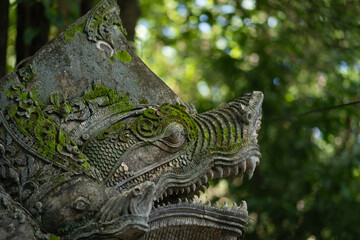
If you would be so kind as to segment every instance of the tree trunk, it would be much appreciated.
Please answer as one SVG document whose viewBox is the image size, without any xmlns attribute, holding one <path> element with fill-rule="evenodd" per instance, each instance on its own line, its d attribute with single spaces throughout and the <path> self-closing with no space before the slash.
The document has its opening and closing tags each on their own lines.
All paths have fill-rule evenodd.
<svg viewBox="0 0 360 240">
<path fill-rule="evenodd" d="M 134 41 L 135 33 L 135 28 L 137 20 L 141 13 L 139 8 L 138 5 L 138 0 L 117 0 L 118 4 L 120 7 L 120 15 L 123 25 L 126 30 L 128 34 L 127 38 L 130 43 Z"/>
<path fill-rule="evenodd" d="M 93 6 L 93 0 L 82 0 L 80 5 L 81 11 L 81 16 L 85 15 Z"/>
<path fill-rule="evenodd" d="M 22 60 L 33 55 L 37 51 L 48 41 L 49 30 L 50 24 L 48 19 L 46 18 L 44 6 L 40 3 L 37 2 L 33 2 L 29 4 L 23 3 L 19 3 L 17 10 L 18 15 L 17 18 L 17 28 L 16 49 L 17 61 L 18 63 Z"/>
<path fill-rule="evenodd" d="M 2 76 L 6 74 L 6 56 L 8 32 L 9 16 L 9 1 L 7 0 L 3 0 L 1 1 L 0 2 L 0 23 L 1 21 L 0 28 L 0 76 Z"/>
</svg>

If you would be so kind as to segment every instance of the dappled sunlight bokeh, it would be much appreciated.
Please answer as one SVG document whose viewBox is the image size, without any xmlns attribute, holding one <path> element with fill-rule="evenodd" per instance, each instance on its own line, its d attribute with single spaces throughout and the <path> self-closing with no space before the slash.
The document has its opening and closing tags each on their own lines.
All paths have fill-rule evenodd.
<svg viewBox="0 0 360 240">
<path fill-rule="evenodd" d="M 360 156 L 360 112 L 357 105 L 333 107 L 339 105 L 355 102 L 360 100 L 359 81 L 360 57 L 359 46 L 356 39 L 360 38 L 357 17 L 360 12 L 359 4 L 355 1 L 343 2 L 320 1 L 312 2 L 294 1 L 286 4 L 280 1 L 267 2 L 251 0 L 236 1 L 232 0 L 160 1 L 140 0 L 143 13 L 137 27 L 136 49 L 142 59 L 161 78 L 186 102 L 194 103 L 200 113 L 248 92 L 259 90 L 264 91 L 263 122 L 259 137 L 262 154 L 261 163 L 251 181 L 236 178 L 210 182 L 210 186 L 200 196 L 198 200 L 225 203 L 248 201 L 250 220 L 246 239 L 357 239 L 360 235 L 352 223 L 360 220 L 354 213 L 354 209 L 359 210 L 360 202 L 359 162 Z"/>
</svg>

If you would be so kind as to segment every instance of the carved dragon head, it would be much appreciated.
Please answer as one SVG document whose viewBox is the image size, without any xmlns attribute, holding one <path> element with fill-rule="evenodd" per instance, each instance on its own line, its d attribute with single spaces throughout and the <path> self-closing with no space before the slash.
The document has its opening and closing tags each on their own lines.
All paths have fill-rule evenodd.
<svg viewBox="0 0 360 240">
<path fill-rule="evenodd" d="M 143 106 L 143 108 L 129 111 L 122 120 L 113 124 L 90 137 L 84 144 L 82 151 L 88 158 L 90 163 L 99 171 L 107 186 L 115 188 L 122 192 L 132 188 L 146 181 L 153 181 L 156 185 L 155 197 L 160 200 L 174 198 L 184 197 L 207 183 L 208 179 L 226 177 L 246 173 L 251 178 L 256 167 L 259 163 L 260 154 L 257 142 L 257 133 L 260 127 L 261 115 L 261 107 L 263 96 L 261 92 L 254 92 L 218 108 L 201 114 L 190 114 L 185 106 L 168 104 L 157 106 Z"/>
</svg>

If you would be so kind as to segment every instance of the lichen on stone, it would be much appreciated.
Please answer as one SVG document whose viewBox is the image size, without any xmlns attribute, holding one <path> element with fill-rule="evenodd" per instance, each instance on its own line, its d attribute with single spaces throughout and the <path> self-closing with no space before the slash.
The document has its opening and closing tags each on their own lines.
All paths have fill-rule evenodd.
<svg viewBox="0 0 360 240">
<path fill-rule="evenodd" d="M 64 38 L 65 36 L 66 41 L 72 41 L 76 40 L 77 34 L 84 34 L 84 29 L 86 21 L 84 20 L 79 23 L 76 23 L 68 28 L 64 33 Z"/>
<path fill-rule="evenodd" d="M 85 101 L 92 102 L 97 100 L 95 99 L 102 99 L 101 106 L 109 106 L 109 110 L 113 113 L 116 114 L 125 113 L 129 111 L 134 108 L 134 106 L 130 101 L 129 97 L 126 95 L 118 93 L 114 90 L 102 85 L 96 84 L 94 84 L 92 90 L 86 92 L 81 98 Z"/>
<path fill-rule="evenodd" d="M 49 238 L 49 240 L 61 240 L 60 237 L 57 236 L 53 234 L 51 234 Z"/>
<path fill-rule="evenodd" d="M 50 107 L 39 100 L 39 95 L 35 86 L 29 91 L 25 90 L 29 83 L 31 83 L 36 77 L 35 71 L 31 65 L 28 65 L 19 70 L 20 84 L 15 85 L 7 91 L 8 97 L 15 103 L 9 108 L 8 113 L 9 117 L 15 122 L 19 131 L 26 136 L 34 141 L 33 147 L 35 147 L 38 153 L 49 160 L 55 162 L 59 160 L 59 155 L 70 156 L 76 161 L 83 164 L 86 162 L 86 158 L 78 149 L 77 145 L 67 136 L 66 132 L 61 129 L 59 122 L 55 122 L 53 118 L 46 113 L 46 109 Z M 50 100 L 54 109 L 59 108 L 63 105 L 59 94 L 53 94 Z M 75 162 L 73 163 L 83 170 L 88 170 L 88 167 L 80 166 Z M 67 110 L 72 111 L 68 107 Z"/>
<path fill-rule="evenodd" d="M 118 50 L 114 55 L 109 58 L 110 61 L 114 62 L 116 60 L 114 59 L 119 59 L 120 61 L 124 63 L 128 63 L 131 62 L 132 58 L 130 54 L 125 50 Z"/>
<path fill-rule="evenodd" d="M 197 129 L 195 122 L 192 118 L 186 111 L 186 107 L 181 105 L 175 104 L 163 104 L 159 109 L 155 109 L 149 108 L 141 115 L 137 118 L 131 130 L 135 134 L 143 138 L 152 138 L 159 135 L 163 134 L 167 126 L 172 122 L 177 122 L 183 125 L 186 130 L 187 138 L 190 140 L 194 140 L 198 134 Z"/>
</svg>

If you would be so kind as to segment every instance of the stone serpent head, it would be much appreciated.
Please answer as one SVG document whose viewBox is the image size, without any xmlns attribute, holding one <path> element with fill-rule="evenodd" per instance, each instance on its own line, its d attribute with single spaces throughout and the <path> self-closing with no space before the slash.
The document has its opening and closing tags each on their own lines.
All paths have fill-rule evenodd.
<svg viewBox="0 0 360 240">
<path fill-rule="evenodd" d="M 216 109 L 200 114 L 190 114 L 185 106 L 167 104 L 159 106 L 145 106 L 140 110 L 133 111 L 128 117 L 95 134 L 85 142 L 82 151 L 88 158 L 91 165 L 98 169 L 107 186 L 115 188 L 121 192 L 132 188 L 146 181 L 153 181 L 156 185 L 155 198 L 161 200 L 165 197 L 169 201 L 171 194 L 176 199 L 194 191 L 202 185 L 207 183 L 208 179 L 226 177 L 232 175 L 243 175 L 245 171 L 251 179 L 255 168 L 259 163 L 260 152 L 257 143 L 257 133 L 260 127 L 261 115 L 261 107 L 263 96 L 261 92 L 254 92 Z"/>
</svg>

